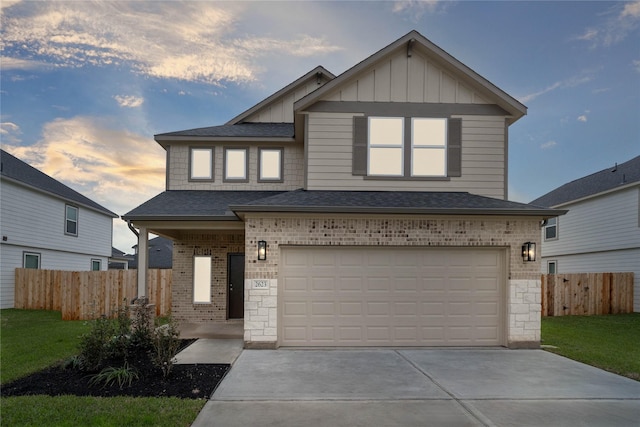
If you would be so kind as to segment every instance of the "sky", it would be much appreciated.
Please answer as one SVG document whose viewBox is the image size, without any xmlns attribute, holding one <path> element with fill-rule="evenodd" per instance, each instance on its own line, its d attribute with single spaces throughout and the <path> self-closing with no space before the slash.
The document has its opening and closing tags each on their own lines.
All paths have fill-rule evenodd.
<svg viewBox="0 0 640 427">
<path fill-rule="evenodd" d="M 121 216 L 165 189 L 165 151 L 152 139 L 154 134 L 223 124 L 321 64 L 337 76 L 413 29 L 527 106 L 529 114 L 512 125 L 509 132 L 509 200 L 528 202 L 565 183 L 640 155 L 640 2 L 576 1 L 310 1 L 288 2 L 258 1 L 149 1 L 117 2 L 95 1 L 45 2 L 0 0 L 0 139 L 2 148 Z M 122 220 L 115 219 L 113 246 L 129 254 L 137 240 Z"/>
</svg>

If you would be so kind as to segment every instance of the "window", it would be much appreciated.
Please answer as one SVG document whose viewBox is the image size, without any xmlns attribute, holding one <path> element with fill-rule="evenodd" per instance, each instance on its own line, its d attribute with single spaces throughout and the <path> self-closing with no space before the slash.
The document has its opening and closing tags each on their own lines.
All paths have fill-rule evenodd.
<svg viewBox="0 0 640 427">
<path fill-rule="evenodd" d="M 65 234 L 74 236 L 78 236 L 78 208 L 70 205 L 65 205 Z"/>
<path fill-rule="evenodd" d="M 374 179 L 444 179 L 461 176 L 461 135 L 462 119 L 414 117 L 375 117 L 354 117 L 353 166 L 352 174 Z"/>
<path fill-rule="evenodd" d="M 92 259 L 91 262 L 91 271 L 100 271 L 101 269 L 101 260 L 99 259 Z"/>
<path fill-rule="evenodd" d="M 212 260 L 211 256 L 194 256 L 193 281 L 193 303 L 211 303 L 211 268 Z"/>
<path fill-rule="evenodd" d="M 258 153 L 259 160 L 258 167 L 258 182 L 283 182 L 283 148 L 259 148 Z"/>
<path fill-rule="evenodd" d="M 545 232 L 545 240 L 554 240 L 558 238 L 558 219 L 559 218 L 555 217 L 553 218 L 549 218 L 544 228 L 545 229 L 544 234 Z"/>
<path fill-rule="evenodd" d="M 224 148 L 224 181 L 247 182 L 248 180 L 248 148 Z"/>
<path fill-rule="evenodd" d="M 38 253 L 24 252 L 23 255 L 23 268 L 35 269 L 39 269 L 40 267 L 40 254 Z"/>
<path fill-rule="evenodd" d="M 213 148 L 191 148 L 190 151 L 190 160 L 189 158 L 190 172 L 189 179 L 197 181 L 213 181 L 214 177 L 213 164 L 214 166 L 214 152 Z"/>
<path fill-rule="evenodd" d="M 557 274 L 557 261 L 553 260 L 555 261 L 548 261 L 547 264 L 547 274 Z"/>
</svg>

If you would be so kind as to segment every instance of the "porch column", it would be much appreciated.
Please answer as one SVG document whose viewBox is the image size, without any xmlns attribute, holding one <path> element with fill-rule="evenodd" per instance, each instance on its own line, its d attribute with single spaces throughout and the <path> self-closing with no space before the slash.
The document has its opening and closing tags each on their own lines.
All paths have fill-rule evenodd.
<svg viewBox="0 0 640 427">
<path fill-rule="evenodd" d="M 148 231 L 146 227 L 139 227 L 138 246 L 138 260 L 137 283 L 137 297 L 139 298 L 147 296 L 147 281 L 148 259 L 149 250 L 148 249 Z"/>
</svg>

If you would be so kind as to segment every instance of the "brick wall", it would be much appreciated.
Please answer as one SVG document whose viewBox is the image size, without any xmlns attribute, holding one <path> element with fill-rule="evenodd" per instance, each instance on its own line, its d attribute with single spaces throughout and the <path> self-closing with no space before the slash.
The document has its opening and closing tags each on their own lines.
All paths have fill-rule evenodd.
<svg viewBox="0 0 640 427">
<path fill-rule="evenodd" d="M 223 321 L 227 319 L 227 253 L 243 253 L 245 248 L 244 233 L 232 232 L 221 232 L 219 233 L 185 233 L 181 239 L 174 241 L 173 253 L 172 315 L 177 321 L 194 322 Z M 193 304 L 193 259 L 194 255 L 207 255 L 212 256 L 211 289 L 212 300 L 211 304 Z"/>
<path fill-rule="evenodd" d="M 472 217 L 446 217 L 423 219 L 407 217 L 360 216 L 354 215 L 337 218 L 328 216 L 260 216 L 248 213 L 245 219 L 246 247 L 245 294 L 245 341 L 248 346 L 274 346 L 277 340 L 277 294 L 278 265 L 280 257 L 279 245 L 351 245 L 396 246 L 475 246 L 506 248 L 508 253 L 507 330 L 507 343 L 511 346 L 536 346 L 540 339 L 540 288 L 539 261 L 526 263 L 521 258 L 521 247 L 524 242 L 534 241 L 540 250 L 539 218 L 501 217 L 489 217 L 481 219 Z M 266 261 L 257 261 L 257 240 L 266 240 L 268 244 L 268 256 Z M 269 290 L 250 289 L 251 279 L 271 279 Z"/>
</svg>

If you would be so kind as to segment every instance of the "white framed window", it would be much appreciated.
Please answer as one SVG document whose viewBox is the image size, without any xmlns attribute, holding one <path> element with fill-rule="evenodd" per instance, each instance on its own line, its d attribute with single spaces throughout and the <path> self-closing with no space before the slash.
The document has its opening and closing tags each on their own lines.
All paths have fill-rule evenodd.
<svg viewBox="0 0 640 427">
<path fill-rule="evenodd" d="M 248 148 L 224 148 L 224 181 L 248 182 Z"/>
<path fill-rule="evenodd" d="M 78 217 L 79 211 L 77 207 L 70 205 L 65 205 L 65 235 L 78 236 Z"/>
<path fill-rule="evenodd" d="M 213 181 L 214 177 L 214 151 L 213 147 L 198 148 L 192 147 L 190 148 L 189 167 L 189 179 L 197 181 Z"/>
<path fill-rule="evenodd" d="M 412 164 L 411 177 L 425 177 L 429 176 L 438 177 L 445 177 L 447 173 L 446 169 L 447 161 L 446 157 L 447 139 L 447 123 L 446 119 L 436 118 L 412 118 L 411 159 Z"/>
<path fill-rule="evenodd" d="M 212 256 L 194 256 L 193 261 L 193 303 L 211 303 L 211 274 Z"/>
<path fill-rule="evenodd" d="M 555 260 L 551 260 L 547 262 L 547 274 L 557 274 L 557 261 Z"/>
<path fill-rule="evenodd" d="M 368 153 L 368 175 L 387 176 L 404 176 L 404 119 L 396 117 L 370 117 L 368 133 L 369 134 Z"/>
<path fill-rule="evenodd" d="M 258 148 L 258 182 L 283 182 L 283 148 Z"/>
<path fill-rule="evenodd" d="M 544 229 L 544 234 L 545 240 L 554 240 L 558 239 L 558 219 L 559 218 L 555 217 L 553 218 L 549 218 L 546 223 Z"/>
<path fill-rule="evenodd" d="M 40 253 L 28 252 L 23 252 L 23 268 L 36 269 L 40 269 L 40 263 L 41 257 Z"/>
<path fill-rule="evenodd" d="M 99 271 L 101 270 L 102 262 L 100 259 L 91 259 L 91 271 Z"/>
</svg>

